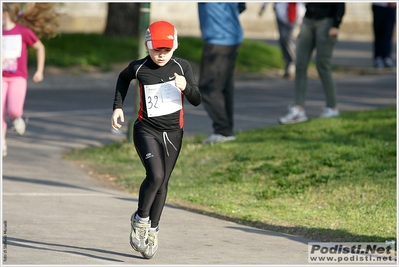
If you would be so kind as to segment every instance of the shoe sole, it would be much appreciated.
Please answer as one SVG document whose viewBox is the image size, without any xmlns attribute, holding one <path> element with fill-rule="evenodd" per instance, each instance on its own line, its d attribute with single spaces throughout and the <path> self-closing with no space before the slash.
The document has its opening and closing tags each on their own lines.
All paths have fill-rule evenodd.
<svg viewBox="0 0 399 267">
<path fill-rule="evenodd" d="M 157 253 L 155 253 L 151 256 L 147 255 L 143 252 L 141 252 L 141 256 L 142 254 L 143 258 L 148 259 L 152 259 L 155 255 Z"/>
<path fill-rule="evenodd" d="M 304 118 L 300 118 L 300 119 L 287 122 L 283 122 L 280 120 L 278 120 L 279 123 L 285 125 L 294 124 L 302 122 L 308 121 L 308 118 L 306 117 Z"/>
<path fill-rule="evenodd" d="M 339 117 L 340 114 L 336 114 L 338 115 L 326 116 L 320 116 L 320 118 L 330 118 Z"/>
<path fill-rule="evenodd" d="M 230 137 L 223 139 L 215 141 L 217 140 L 214 140 L 210 141 L 206 140 L 205 142 L 205 139 L 202 143 L 205 145 L 208 144 L 221 143 L 225 142 L 234 141 L 236 140 L 236 137 Z"/>
</svg>

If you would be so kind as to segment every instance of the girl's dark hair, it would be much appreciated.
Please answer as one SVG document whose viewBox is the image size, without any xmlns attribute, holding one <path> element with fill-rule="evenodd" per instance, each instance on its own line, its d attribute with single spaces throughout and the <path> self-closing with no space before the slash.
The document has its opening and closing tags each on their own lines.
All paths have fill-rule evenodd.
<svg viewBox="0 0 399 267">
<path fill-rule="evenodd" d="M 12 21 L 20 24 L 25 26 L 29 28 L 37 34 L 38 38 L 45 37 L 50 38 L 55 37 L 58 33 L 58 27 L 59 25 L 57 20 L 59 15 L 54 9 L 54 3 L 33 3 L 2 3 L 3 12 L 8 12 Z"/>
</svg>

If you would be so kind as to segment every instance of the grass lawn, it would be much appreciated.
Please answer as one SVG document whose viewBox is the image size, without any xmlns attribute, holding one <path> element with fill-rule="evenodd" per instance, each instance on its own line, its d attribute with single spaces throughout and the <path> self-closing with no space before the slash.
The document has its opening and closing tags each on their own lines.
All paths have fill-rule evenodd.
<svg viewBox="0 0 399 267">
<path fill-rule="evenodd" d="M 122 63 L 129 62 L 136 59 L 138 50 L 137 39 L 132 37 L 109 37 L 98 34 L 68 33 L 64 33 L 56 37 L 48 40 L 44 38 L 42 41 L 46 48 L 46 65 L 62 67 L 82 66 L 80 67 L 91 66 L 98 67 L 104 71 L 109 71 L 113 63 Z M 271 69 L 280 69 L 284 66 L 280 47 L 253 40 L 244 40 L 239 53 L 236 64 L 236 70 L 239 72 L 259 72 Z M 178 38 L 179 46 L 174 55 L 188 60 L 196 64 L 200 64 L 203 42 L 200 38 L 182 36 Z M 36 53 L 30 48 L 29 57 L 29 66 L 35 66 L 36 62 Z"/>
<path fill-rule="evenodd" d="M 205 146 L 200 143 L 205 135 L 185 136 L 181 153 L 170 181 L 167 203 L 184 207 L 190 210 L 264 229 L 297 235 L 321 241 L 337 242 L 383 242 L 387 240 L 396 240 L 397 202 L 396 164 L 397 160 L 396 125 L 396 106 L 372 111 L 352 112 L 342 113 L 341 117 L 329 119 L 316 119 L 296 125 L 278 125 L 236 133 L 237 141 Z M 112 143 L 103 147 L 96 147 L 73 150 L 64 154 L 65 159 L 84 165 L 85 170 L 96 177 L 102 177 L 109 184 L 136 195 L 145 173 L 133 145 L 126 141 Z"/>
</svg>

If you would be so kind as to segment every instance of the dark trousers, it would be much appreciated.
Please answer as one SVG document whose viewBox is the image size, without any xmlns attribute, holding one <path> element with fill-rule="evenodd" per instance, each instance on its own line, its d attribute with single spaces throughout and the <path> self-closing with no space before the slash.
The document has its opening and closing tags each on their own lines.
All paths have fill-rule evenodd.
<svg viewBox="0 0 399 267">
<path fill-rule="evenodd" d="M 392 41 L 394 27 L 396 20 L 396 9 L 388 7 L 384 7 L 372 5 L 373 17 L 374 44 L 374 58 L 379 57 L 385 58 L 387 57 L 391 57 Z"/>
<path fill-rule="evenodd" d="M 232 136 L 234 123 L 233 119 L 234 101 L 234 74 L 235 64 L 238 53 L 239 45 L 229 46 L 216 45 L 207 43 L 203 46 L 199 83 L 199 89 L 202 95 L 202 102 L 209 116 L 213 122 L 213 129 L 215 134 L 220 134 L 226 136 Z"/>
<path fill-rule="evenodd" d="M 144 218 L 149 216 L 151 221 L 151 228 L 158 226 L 166 199 L 168 188 L 168 183 L 181 149 L 183 134 L 183 129 L 171 132 L 164 132 L 156 130 L 151 127 L 147 126 L 140 122 L 136 121 L 134 128 L 134 144 L 137 152 L 141 160 L 146 172 L 146 177 L 142 183 L 139 192 L 138 211 L 138 215 Z"/>
</svg>

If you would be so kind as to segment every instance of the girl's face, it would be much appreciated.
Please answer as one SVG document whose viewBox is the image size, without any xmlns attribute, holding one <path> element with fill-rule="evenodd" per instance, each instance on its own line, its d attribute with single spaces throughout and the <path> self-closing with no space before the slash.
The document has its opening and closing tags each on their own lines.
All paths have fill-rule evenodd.
<svg viewBox="0 0 399 267">
<path fill-rule="evenodd" d="M 148 51 L 151 58 L 158 66 L 164 66 L 171 58 L 173 56 L 174 50 L 169 48 L 165 48 L 149 49 L 147 47 L 147 51 Z"/>
<path fill-rule="evenodd" d="M 5 30 L 11 30 L 15 25 L 15 24 L 12 20 L 10 15 L 8 11 L 4 11 L 3 9 L 2 24 L 2 28 Z"/>
</svg>

